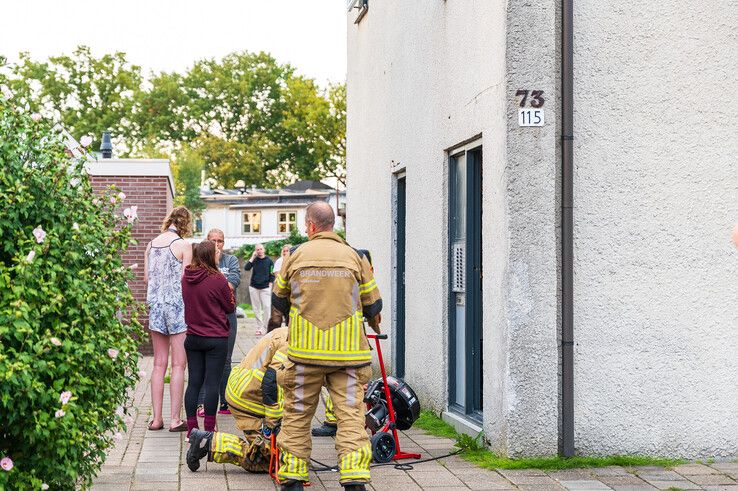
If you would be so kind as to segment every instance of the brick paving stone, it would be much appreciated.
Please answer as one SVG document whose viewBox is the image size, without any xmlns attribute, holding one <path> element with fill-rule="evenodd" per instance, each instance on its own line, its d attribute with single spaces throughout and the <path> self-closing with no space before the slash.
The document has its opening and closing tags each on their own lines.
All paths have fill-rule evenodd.
<svg viewBox="0 0 738 491">
<path fill-rule="evenodd" d="M 710 485 L 703 487 L 707 491 L 738 491 L 738 485 L 725 485 L 709 486 Z"/>
<path fill-rule="evenodd" d="M 656 488 L 647 484 L 642 485 L 617 485 L 612 487 L 614 491 L 654 491 Z"/>
<path fill-rule="evenodd" d="M 504 469 L 499 469 L 498 472 L 512 482 L 515 482 L 515 478 L 522 476 L 547 476 L 546 472 L 536 469 L 518 469 L 510 470 Z"/>
<path fill-rule="evenodd" d="M 589 480 L 592 478 L 593 474 L 591 469 L 568 469 L 563 471 L 548 472 L 549 477 L 560 481 L 564 480 L 569 481 L 585 480 Z"/>
<path fill-rule="evenodd" d="M 647 482 L 658 489 L 664 489 L 675 488 L 683 490 L 700 490 L 703 488 L 687 480 L 673 480 L 669 481 L 649 480 Z"/>
<path fill-rule="evenodd" d="M 618 466 L 609 466 L 607 467 L 597 468 L 593 468 L 589 469 L 593 475 L 598 476 L 618 476 L 631 475 L 625 468 Z"/>
<path fill-rule="evenodd" d="M 685 464 L 674 467 L 673 470 L 678 473 L 685 476 L 692 475 L 718 474 L 720 473 L 717 469 L 701 464 Z"/>
<path fill-rule="evenodd" d="M 640 478 L 634 475 L 618 475 L 614 476 L 599 476 L 597 479 L 611 487 L 618 486 L 643 486 L 648 484 Z M 649 485 L 648 487 L 653 488 Z"/>
<path fill-rule="evenodd" d="M 610 491 L 612 488 L 598 480 L 590 480 L 560 480 L 559 484 L 568 490 L 583 491 Z"/>
<path fill-rule="evenodd" d="M 736 481 L 725 475 L 721 474 L 700 474 L 696 475 L 686 475 L 685 477 L 694 483 L 701 486 L 710 485 L 735 485 Z"/>
</svg>

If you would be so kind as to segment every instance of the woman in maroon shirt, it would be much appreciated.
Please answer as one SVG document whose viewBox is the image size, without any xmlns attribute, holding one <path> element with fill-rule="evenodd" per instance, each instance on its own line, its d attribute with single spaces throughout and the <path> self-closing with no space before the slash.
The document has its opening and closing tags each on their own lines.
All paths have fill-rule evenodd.
<svg viewBox="0 0 738 491">
<path fill-rule="evenodd" d="M 219 393 L 219 386 L 226 358 L 228 345 L 229 325 L 227 315 L 235 310 L 235 299 L 226 279 L 217 266 L 219 252 L 214 242 L 206 240 L 194 246 L 192 262 L 185 270 L 182 280 L 182 295 L 184 302 L 184 315 L 187 326 L 187 333 L 184 345 L 188 363 L 188 384 L 185 395 L 185 408 L 187 419 L 188 436 L 193 428 L 199 428 L 196 414 L 199 391 L 204 387 L 204 431 L 214 431 Z"/>
</svg>

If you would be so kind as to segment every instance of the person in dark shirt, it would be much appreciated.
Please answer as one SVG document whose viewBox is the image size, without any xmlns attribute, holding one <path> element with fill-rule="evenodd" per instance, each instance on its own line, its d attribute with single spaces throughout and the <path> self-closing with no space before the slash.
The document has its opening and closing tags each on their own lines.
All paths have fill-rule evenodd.
<svg viewBox="0 0 738 491">
<path fill-rule="evenodd" d="M 256 244 L 254 252 L 251 257 L 247 262 L 245 266 L 246 271 L 252 271 L 249 292 L 252 306 L 257 322 L 256 336 L 263 335 L 267 330 L 267 325 L 271 312 L 271 290 L 274 279 L 274 265 L 272 259 L 266 256 L 263 244 Z"/>
<path fill-rule="evenodd" d="M 214 431 L 219 394 L 219 387 L 228 350 L 229 326 L 228 315 L 235 310 L 235 298 L 226 278 L 218 268 L 220 252 L 213 241 L 206 240 L 194 246 L 192 263 L 186 267 L 181 281 L 185 323 L 187 324 L 187 333 L 184 345 L 187 356 L 188 368 L 188 384 L 185 395 L 185 409 L 187 417 L 188 436 L 193 429 L 198 428 L 197 411 L 198 394 L 203 386 L 205 391 L 204 406 L 205 411 L 204 426 L 206 431 Z"/>
</svg>

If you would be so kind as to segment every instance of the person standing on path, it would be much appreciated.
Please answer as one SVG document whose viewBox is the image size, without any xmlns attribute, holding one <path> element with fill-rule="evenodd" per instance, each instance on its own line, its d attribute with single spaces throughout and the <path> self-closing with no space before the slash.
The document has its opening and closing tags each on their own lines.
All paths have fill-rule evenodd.
<svg viewBox="0 0 738 491">
<path fill-rule="evenodd" d="M 346 490 L 355 491 L 365 490 L 370 478 L 371 447 L 364 425 L 364 386 L 371 377 L 371 351 L 363 326 L 363 318 L 378 334 L 381 320 L 382 301 L 368 259 L 362 256 L 333 231 L 335 216 L 331 206 L 324 202 L 315 202 L 306 209 L 306 228 L 309 241 L 294 248 L 276 277 L 272 300 L 273 308 L 289 317 L 287 357 L 295 364 L 287 368 L 284 376 L 285 406 L 281 431 L 277 437 L 280 456 L 278 474 L 283 490 L 301 490 L 308 479 L 308 464 L 311 452 L 310 424 L 320 398 L 321 386 L 325 385 L 333 402 L 337 423 L 336 447 L 339 460 L 340 483 Z M 272 317 L 280 315 L 272 311 Z"/>
<path fill-rule="evenodd" d="M 249 289 L 250 299 L 257 323 L 256 335 L 264 335 L 267 331 L 267 323 L 270 316 L 271 308 L 271 290 L 274 279 L 274 263 L 265 253 L 265 247 L 261 244 L 256 244 L 254 252 L 251 257 L 247 262 L 244 269 L 252 272 Z"/>
<path fill-rule="evenodd" d="M 154 354 L 154 365 L 151 377 L 151 389 L 153 412 L 153 419 L 148 425 L 149 430 L 161 430 L 164 426 L 162 412 L 164 388 L 164 379 L 168 364 L 170 349 L 171 353 L 170 399 L 171 403 L 170 431 L 186 431 L 186 423 L 180 419 L 186 361 L 184 346 L 186 326 L 184 315 L 184 309 L 181 286 L 181 278 L 186 267 L 190 264 L 192 257 L 192 247 L 181 237 L 190 235 L 192 218 L 188 208 L 178 207 L 172 210 L 163 223 L 162 232 L 147 245 L 144 261 L 144 280 L 147 285 L 147 302 L 149 313 L 149 326 Z"/>
<path fill-rule="evenodd" d="M 215 426 L 220 384 L 227 353 L 229 332 L 228 314 L 235 311 L 235 298 L 226 278 L 217 267 L 221 254 L 213 241 L 205 240 L 194 247 L 192 263 L 186 268 L 182 283 L 182 292 L 185 308 L 185 319 L 187 326 L 187 336 L 184 344 L 187 355 L 188 367 L 188 384 L 185 396 L 185 406 L 188 436 L 193 429 L 199 428 L 196 411 L 199 392 L 204 385 L 205 394 L 204 403 L 204 427 L 206 431 L 214 431 Z"/>
<path fill-rule="evenodd" d="M 220 253 L 220 259 L 218 265 L 219 269 L 227 279 L 230 288 L 236 298 L 236 291 L 241 281 L 239 264 L 238 259 L 234 256 L 223 252 L 224 242 L 224 232 L 218 228 L 209 229 L 206 239 L 215 243 L 216 247 Z M 220 403 L 219 414 L 230 414 L 226 400 L 225 392 L 232 365 L 232 355 L 235 344 L 237 333 L 237 319 L 235 311 L 227 315 L 228 321 L 230 327 L 227 352 L 223 373 L 220 385 Z M 201 390 L 198 399 L 198 416 L 204 416 L 204 390 Z"/>
</svg>

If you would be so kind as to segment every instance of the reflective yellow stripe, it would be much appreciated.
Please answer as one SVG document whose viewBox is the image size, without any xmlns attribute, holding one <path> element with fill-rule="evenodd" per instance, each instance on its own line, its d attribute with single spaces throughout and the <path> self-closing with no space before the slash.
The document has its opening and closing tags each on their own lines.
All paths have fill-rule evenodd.
<svg viewBox="0 0 738 491">
<path fill-rule="evenodd" d="M 279 362 L 285 362 L 287 359 L 287 357 L 283 352 L 279 351 L 274 354 L 273 359 Z"/>
<path fill-rule="evenodd" d="M 370 479 L 369 465 L 371 457 L 371 453 L 370 446 L 367 444 L 356 450 L 345 455 L 341 458 L 339 467 L 341 480 L 350 479 Z"/>
<path fill-rule="evenodd" d="M 277 274 L 275 279 L 277 284 L 278 288 L 283 289 L 287 286 L 287 282 L 282 278 L 280 274 Z"/>
<path fill-rule="evenodd" d="M 373 279 L 368 282 L 363 284 L 359 284 L 359 291 L 360 295 L 362 295 L 370 292 L 377 288 L 377 285 L 374 279 Z"/>
<path fill-rule="evenodd" d="M 278 476 L 279 480 L 292 479 L 303 481 L 308 481 L 308 476 L 307 461 L 295 456 L 282 448 L 280 451 L 280 466 L 278 472 Z"/>
</svg>

